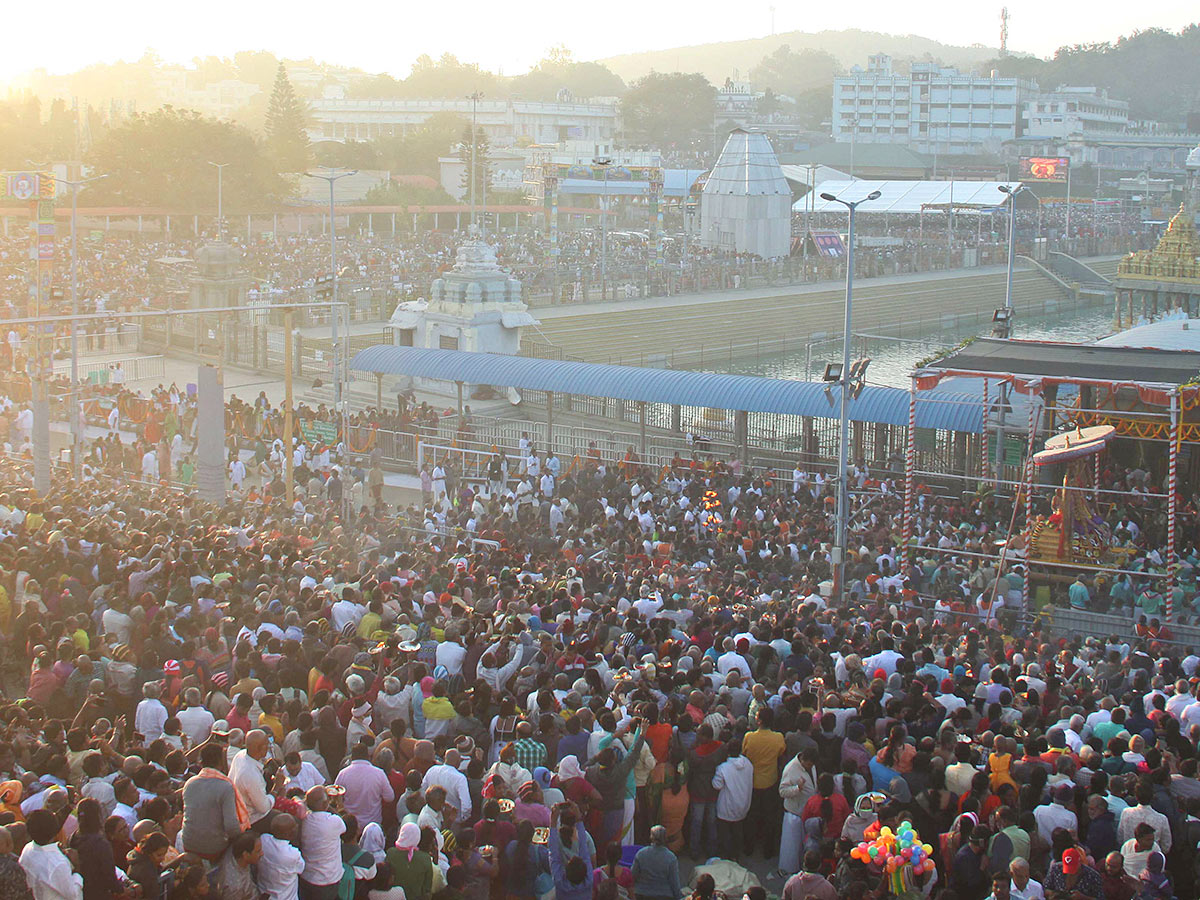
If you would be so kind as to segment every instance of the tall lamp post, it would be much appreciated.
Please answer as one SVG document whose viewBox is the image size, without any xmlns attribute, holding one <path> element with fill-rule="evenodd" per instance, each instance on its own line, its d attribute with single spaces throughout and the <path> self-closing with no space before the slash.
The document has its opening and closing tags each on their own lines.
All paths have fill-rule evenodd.
<svg viewBox="0 0 1200 900">
<path fill-rule="evenodd" d="M 476 225 L 476 183 L 477 177 L 476 160 L 477 138 L 477 103 L 484 95 L 478 91 L 474 91 L 466 98 L 472 101 L 471 161 L 470 186 L 470 222 L 472 226 Z"/>
<path fill-rule="evenodd" d="M 845 564 L 848 547 L 849 494 L 848 490 L 849 418 L 849 404 L 851 391 L 860 392 L 865 374 L 865 364 L 857 364 L 852 374 L 850 359 L 852 336 L 852 291 L 853 287 L 856 209 L 860 204 L 878 199 L 882 194 L 878 191 L 873 191 L 859 200 L 849 201 L 827 193 L 821 193 L 822 200 L 839 203 L 848 209 L 848 229 L 846 288 L 842 364 L 836 379 L 830 377 L 832 373 L 827 367 L 826 382 L 840 384 L 841 390 L 836 539 L 834 550 L 835 578 L 835 593 L 845 601 Z"/>
<path fill-rule="evenodd" d="M 217 234 L 218 240 L 222 240 L 223 236 L 223 169 L 231 164 L 227 163 L 218 163 L 210 161 L 208 164 L 216 168 L 218 173 L 217 220 Z"/>
<path fill-rule="evenodd" d="M 606 274 L 607 259 L 608 201 L 608 180 L 609 168 L 613 161 L 611 157 L 598 157 L 593 159 L 593 164 L 602 168 L 603 172 L 603 188 L 601 218 L 602 242 L 601 269 L 600 277 L 602 289 L 602 299 L 607 299 Z"/>
<path fill-rule="evenodd" d="M 1007 185 L 1000 185 L 999 190 L 1007 195 L 1009 211 L 1008 245 L 1005 302 L 1004 307 L 995 311 L 993 317 L 993 332 L 995 336 L 1007 339 L 1011 336 L 1013 313 L 1013 287 L 1015 260 L 1015 227 L 1016 197 L 1022 193 L 1032 193 L 1029 188 L 1019 183 L 1015 189 Z M 1005 459 L 1004 449 L 1006 417 L 1008 402 L 1008 383 L 1002 380 L 999 386 L 999 397 L 996 436 L 997 455 L 995 469 L 997 479 L 1001 479 L 1001 470 Z M 985 423 L 989 414 L 985 409 Z"/>
<path fill-rule="evenodd" d="M 338 299 L 338 277 L 336 243 L 334 186 L 336 181 L 342 178 L 357 174 L 357 170 L 338 171 L 337 167 L 321 166 L 325 173 L 305 172 L 306 176 L 317 178 L 327 181 L 329 188 L 329 221 L 331 276 L 332 280 L 331 333 L 331 340 L 333 348 L 332 371 L 334 386 L 334 402 L 335 410 L 340 409 L 342 404 L 342 388 L 341 371 L 339 366 L 340 358 L 337 303 Z"/>
<path fill-rule="evenodd" d="M 856 140 L 857 132 L 860 120 L 855 118 L 848 123 L 852 126 L 851 136 L 849 166 L 849 177 L 851 181 L 855 180 L 854 169 Z"/>
<path fill-rule="evenodd" d="M 71 181 L 54 176 L 56 182 L 71 188 L 72 201 L 71 214 L 71 248 L 72 316 L 70 325 L 71 353 L 70 377 L 71 383 L 71 419 L 69 431 L 71 439 L 71 463 L 73 476 L 78 480 L 80 473 L 80 445 L 82 437 L 82 431 L 80 427 L 80 395 L 78 381 L 78 325 L 79 309 L 77 266 L 77 201 L 79 188 L 107 177 L 105 174 Z"/>
</svg>

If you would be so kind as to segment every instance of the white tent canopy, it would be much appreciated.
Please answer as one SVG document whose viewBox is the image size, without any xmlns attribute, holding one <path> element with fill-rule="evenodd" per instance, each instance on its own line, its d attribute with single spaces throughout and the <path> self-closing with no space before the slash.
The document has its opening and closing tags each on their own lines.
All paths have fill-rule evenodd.
<svg viewBox="0 0 1200 900">
<path fill-rule="evenodd" d="M 1002 185 L 1015 191 L 1021 182 L 945 181 L 827 181 L 819 183 L 817 189 L 818 195 L 825 193 L 850 201 L 861 199 L 878 190 L 881 195 L 877 200 L 864 202 L 858 209 L 860 214 L 917 214 L 923 209 L 945 209 L 952 203 L 955 210 L 987 210 L 1001 207 L 1007 202 L 1008 196 L 1000 189 Z M 824 200 L 817 196 L 813 212 L 843 212 L 844 208 L 840 203 Z M 803 201 L 794 205 L 794 210 L 803 211 Z"/>
<path fill-rule="evenodd" d="M 817 186 L 829 181 L 838 181 L 849 180 L 849 175 L 845 172 L 832 167 L 821 164 L 812 165 L 785 164 L 780 166 L 788 181 L 797 184 L 808 186 L 814 181 Z"/>
</svg>

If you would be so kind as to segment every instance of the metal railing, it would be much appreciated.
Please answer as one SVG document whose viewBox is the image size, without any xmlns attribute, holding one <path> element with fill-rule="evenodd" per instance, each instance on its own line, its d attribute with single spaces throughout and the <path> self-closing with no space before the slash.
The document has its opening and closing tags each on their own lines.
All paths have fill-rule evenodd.
<svg viewBox="0 0 1200 900">
<path fill-rule="evenodd" d="M 165 377 L 165 358 L 159 355 L 120 358 L 101 362 L 81 363 L 78 367 L 79 378 L 103 384 L 111 384 L 115 366 L 120 365 L 125 383 L 151 379 L 161 379 Z M 53 371 L 54 376 L 69 376 L 71 372 L 70 360 L 64 361 L 54 362 Z"/>
</svg>

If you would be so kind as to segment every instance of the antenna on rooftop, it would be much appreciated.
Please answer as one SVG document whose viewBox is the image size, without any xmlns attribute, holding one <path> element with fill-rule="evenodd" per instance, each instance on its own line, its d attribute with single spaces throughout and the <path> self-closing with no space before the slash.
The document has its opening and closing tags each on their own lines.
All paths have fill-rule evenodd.
<svg viewBox="0 0 1200 900">
<path fill-rule="evenodd" d="M 1000 18 L 1001 25 L 1000 34 L 999 55 L 1002 57 L 1007 55 L 1007 48 L 1010 14 L 1007 7 L 1002 7 Z"/>
</svg>

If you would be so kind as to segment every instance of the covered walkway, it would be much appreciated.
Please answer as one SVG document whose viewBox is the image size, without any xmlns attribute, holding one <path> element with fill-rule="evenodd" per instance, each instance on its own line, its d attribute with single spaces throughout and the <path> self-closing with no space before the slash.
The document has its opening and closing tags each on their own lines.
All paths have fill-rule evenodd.
<svg viewBox="0 0 1200 900">
<path fill-rule="evenodd" d="M 681 370 L 671 370 L 554 360 L 461 351 L 380 345 L 361 350 L 352 360 L 350 369 L 381 375 L 404 375 L 445 381 L 608 398 L 643 403 L 654 403 L 830 419 L 837 419 L 839 401 L 836 389 L 829 397 L 823 383 Z M 917 402 L 916 427 L 966 433 L 980 433 L 982 424 L 978 401 L 974 396 L 934 390 L 923 392 Z M 869 385 L 850 405 L 850 419 L 855 422 L 904 426 L 909 422 L 910 391 Z"/>
</svg>

